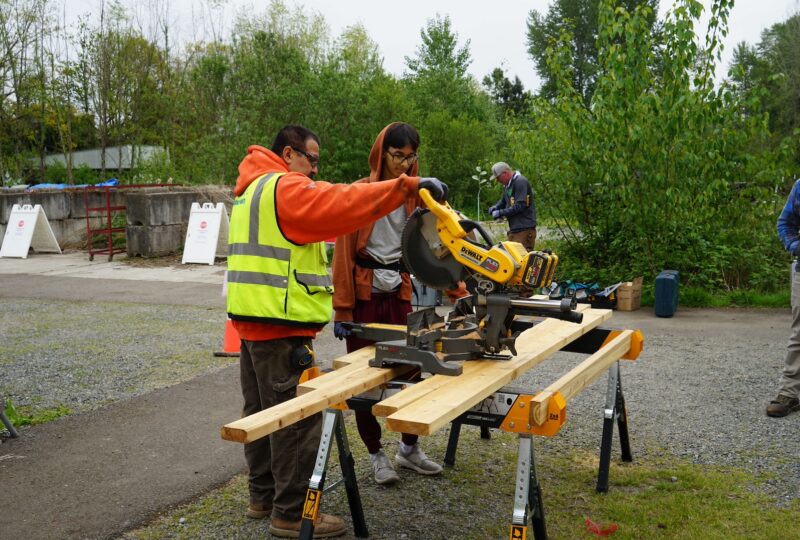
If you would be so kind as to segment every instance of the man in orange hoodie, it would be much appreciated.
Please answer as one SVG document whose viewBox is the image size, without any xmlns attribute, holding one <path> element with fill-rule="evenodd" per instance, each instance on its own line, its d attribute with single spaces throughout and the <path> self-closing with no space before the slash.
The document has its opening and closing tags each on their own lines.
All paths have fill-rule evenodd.
<svg viewBox="0 0 800 540">
<path fill-rule="evenodd" d="M 419 200 L 408 199 L 405 204 L 386 216 L 361 228 L 357 231 L 337 238 L 334 252 L 333 265 L 335 336 L 347 339 L 347 351 L 352 352 L 373 343 L 351 335 L 343 322 L 406 324 L 406 316 L 411 312 L 412 284 L 408 271 L 403 267 L 401 257 L 401 231 L 408 217 L 419 204 Z M 416 176 L 418 171 L 417 152 L 420 142 L 417 130 L 408 124 L 396 122 L 385 127 L 378 135 L 369 155 L 370 176 L 359 180 L 357 184 L 376 185 L 405 174 Z M 369 410 L 356 410 L 355 415 L 359 433 L 369 452 L 375 479 L 378 484 L 393 484 L 401 479 L 382 449 L 380 424 Z M 427 457 L 418 445 L 418 435 L 403 433 L 395 459 L 398 465 L 424 475 L 436 475 L 442 471 L 442 467 Z M 448 291 L 448 296 L 457 297 L 467 293 L 463 288 L 456 291 Z"/>
<path fill-rule="evenodd" d="M 229 235 L 227 311 L 241 339 L 240 373 L 244 404 L 243 415 L 251 415 L 294 397 L 301 372 L 314 363 L 311 340 L 330 319 L 332 287 L 325 263 L 324 239 L 354 231 L 385 216 L 426 187 L 436 199 L 446 199 L 447 186 L 436 179 L 402 175 L 390 181 L 370 184 L 334 184 L 312 181 L 318 170 L 320 138 L 302 126 L 288 125 L 279 131 L 271 150 L 253 145 L 239 167 Z M 250 504 L 246 514 L 253 519 L 271 516 L 270 532 L 277 537 L 298 537 L 305 493 L 313 468 L 321 432 L 321 414 L 317 414 L 244 446 L 249 470 Z M 320 513 L 315 526 L 315 537 L 339 536 L 345 532 L 344 522 L 337 517 Z"/>
</svg>

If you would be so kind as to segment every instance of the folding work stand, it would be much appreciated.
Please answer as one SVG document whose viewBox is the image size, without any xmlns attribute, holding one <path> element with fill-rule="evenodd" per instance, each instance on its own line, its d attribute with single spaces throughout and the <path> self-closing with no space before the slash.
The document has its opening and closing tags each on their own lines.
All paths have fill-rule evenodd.
<svg viewBox="0 0 800 540">
<path fill-rule="evenodd" d="M 327 409 L 324 414 L 323 426 L 319 448 L 303 509 L 302 520 L 299 538 L 303 540 L 309 540 L 313 539 L 314 524 L 318 515 L 323 492 L 331 490 L 338 486 L 338 481 L 325 490 L 326 470 L 334 437 L 335 438 L 347 496 L 354 527 L 355 536 L 359 538 L 368 538 L 368 532 L 356 478 L 354 462 L 347 438 L 342 411 L 337 409 Z"/>
<path fill-rule="evenodd" d="M 529 422 L 530 403 L 534 393 L 508 387 L 502 389 L 452 421 L 444 462 L 448 466 L 453 467 L 462 424 L 480 426 L 481 438 L 489 439 L 491 428 L 520 434 L 515 481 L 515 497 L 509 539 L 514 540 L 526 540 L 529 518 L 535 540 L 547 540 L 547 535 L 542 491 L 538 476 L 532 434 L 554 436 L 561 427 L 532 426 Z M 342 410 L 329 408 L 325 413 L 320 444 L 305 502 L 300 533 L 300 539 L 311 540 L 323 493 L 336 487 L 338 482 L 324 489 L 327 465 L 333 439 L 336 438 L 341 467 L 356 538 L 368 538 L 368 531 L 359 494 L 353 459 L 344 427 Z M 605 406 L 596 492 L 607 492 L 614 424 L 618 424 L 622 461 L 629 462 L 633 460 L 630 447 L 625 403 L 622 390 L 618 360 L 610 366 Z M 600 349 L 614 330 L 597 328 L 562 349 L 569 352 L 592 353 Z M 388 390 L 375 396 L 359 396 L 346 400 L 349 408 L 370 410 L 374 404 L 413 382 L 399 381 L 388 385 Z"/>
<path fill-rule="evenodd" d="M 466 413 L 453 421 L 443 464 L 452 467 L 455 463 L 455 457 L 462 424 L 480 426 L 482 439 L 486 430 L 493 428 L 519 433 L 519 443 L 515 484 L 515 497 L 510 534 L 510 538 L 524 540 L 527 536 L 528 517 L 530 518 L 535 540 L 546 540 L 547 536 L 542 492 L 536 469 L 536 462 L 532 434 L 538 434 L 535 426 L 515 426 L 513 422 L 509 422 L 505 412 L 491 412 L 477 408 Z M 625 404 L 620 381 L 619 361 L 615 361 L 609 368 L 609 375 L 600 452 L 600 459 L 596 492 L 607 492 L 614 425 L 615 420 L 618 422 L 622 461 L 629 462 L 633 460 L 630 447 Z M 530 402 L 531 394 L 512 388 L 504 388 L 495 393 L 506 399 L 510 396 L 515 396 L 510 409 Z"/>
</svg>

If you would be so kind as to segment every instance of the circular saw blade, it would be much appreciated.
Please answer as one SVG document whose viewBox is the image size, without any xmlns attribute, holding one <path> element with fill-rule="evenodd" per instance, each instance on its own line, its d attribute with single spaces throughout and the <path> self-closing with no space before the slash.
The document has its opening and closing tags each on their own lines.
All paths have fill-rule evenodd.
<svg viewBox="0 0 800 540">
<path fill-rule="evenodd" d="M 402 232 L 401 243 L 403 261 L 407 269 L 421 282 L 430 287 L 441 290 L 456 289 L 459 281 L 464 279 L 466 272 L 465 268 L 458 263 L 446 247 L 442 244 L 437 231 L 436 223 L 437 219 L 428 209 L 417 208 L 408 219 Z"/>
</svg>

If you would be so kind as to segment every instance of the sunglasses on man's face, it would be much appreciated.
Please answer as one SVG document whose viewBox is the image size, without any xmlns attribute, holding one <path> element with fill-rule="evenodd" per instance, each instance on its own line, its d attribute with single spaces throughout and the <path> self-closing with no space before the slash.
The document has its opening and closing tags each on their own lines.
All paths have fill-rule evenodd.
<svg viewBox="0 0 800 540">
<path fill-rule="evenodd" d="M 311 154 L 297 148 L 291 147 L 294 151 L 304 156 L 309 162 L 312 168 L 318 165 L 320 159 L 318 155 Z"/>
</svg>

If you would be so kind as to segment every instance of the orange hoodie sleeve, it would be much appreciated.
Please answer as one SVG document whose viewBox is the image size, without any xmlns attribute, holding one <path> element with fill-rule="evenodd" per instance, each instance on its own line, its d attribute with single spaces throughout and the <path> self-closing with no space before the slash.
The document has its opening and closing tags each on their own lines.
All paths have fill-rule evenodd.
<svg viewBox="0 0 800 540">
<path fill-rule="evenodd" d="M 419 178 L 402 175 L 396 179 L 379 182 L 347 184 L 333 184 L 322 181 L 314 181 L 301 174 L 289 173 L 279 179 L 277 189 L 277 216 L 282 232 L 289 240 L 298 244 L 317 242 L 349 233 L 381 218 L 400 206 L 408 199 L 417 196 Z"/>
</svg>

